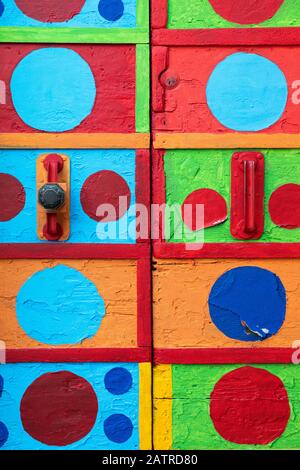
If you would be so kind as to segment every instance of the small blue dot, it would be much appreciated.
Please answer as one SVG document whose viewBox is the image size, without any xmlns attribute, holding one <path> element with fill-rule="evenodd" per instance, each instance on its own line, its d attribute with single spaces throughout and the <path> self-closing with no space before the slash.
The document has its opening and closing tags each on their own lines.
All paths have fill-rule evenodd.
<svg viewBox="0 0 300 470">
<path fill-rule="evenodd" d="M 121 367 L 117 367 L 110 370 L 105 376 L 104 380 L 106 389 L 113 395 L 120 395 L 124 394 L 128 392 L 132 386 L 132 376 L 128 370 Z"/>
<path fill-rule="evenodd" d="M 123 15 L 124 11 L 124 5 L 122 0 L 100 0 L 98 8 L 100 15 L 104 18 L 109 21 L 116 21 L 120 19 Z"/>
<path fill-rule="evenodd" d="M 104 422 L 104 431 L 108 439 L 116 443 L 123 443 L 127 441 L 131 437 L 133 430 L 133 425 L 130 419 L 126 416 L 122 414 L 113 414 L 107 418 Z"/>
<path fill-rule="evenodd" d="M 0 18 L 2 16 L 5 8 L 3 2 L 0 0 Z"/>
<path fill-rule="evenodd" d="M 7 428 L 3 422 L 0 422 L 0 448 L 5 444 L 9 436 L 9 433 Z"/>
</svg>

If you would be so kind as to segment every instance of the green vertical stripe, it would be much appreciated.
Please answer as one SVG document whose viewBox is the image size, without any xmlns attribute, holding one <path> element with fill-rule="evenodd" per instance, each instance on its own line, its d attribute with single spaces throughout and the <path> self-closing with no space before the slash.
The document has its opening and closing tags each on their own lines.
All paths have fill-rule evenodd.
<svg viewBox="0 0 300 470">
<path fill-rule="evenodd" d="M 136 47 L 136 132 L 141 132 L 141 133 L 150 131 L 150 55 L 149 46 L 144 44 L 138 44 Z"/>
</svg>

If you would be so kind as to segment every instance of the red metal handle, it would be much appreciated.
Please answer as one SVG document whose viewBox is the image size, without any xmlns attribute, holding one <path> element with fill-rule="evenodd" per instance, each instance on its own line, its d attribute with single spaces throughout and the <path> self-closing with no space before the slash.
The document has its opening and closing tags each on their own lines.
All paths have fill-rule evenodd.
<svg viewBox="0 0 300 470">
<path fill-rule="evenodd" d="M 62 236 L 63 232 L 61 225 L 57 221 L 57 212 L 47 212 L 47 221 L 43 229 L 44 237 L 49 241 L 57 241 Z M 44 161 L 44 166 L 48 173 L 48 183 L 56 183 L 58 179 L 58 174 L 63 170 L 64 162 L 61 156 L 56 154 L 49 154 Z"/>
<path fill-rule="evenodd" d="M 264 229 L 264 155 L 259 152 L 249 151 L 247 152 L 238 152 L 233 154 L 231 162 L 231 221 L 230 225 L 231 235 L 235 238 L 241 240 L 254 239 L 258 239 L 262 236 Z"/>
<path fill-rule="evenodd" d="M 245 232 L 250 234 L 256 231 L 256 223 L 255 218 L 256 214 L 255 207 L 255 184 L 256 160 L 245 160 L 244 163 L 244 212 L 245 228 Z"/>
</svg>

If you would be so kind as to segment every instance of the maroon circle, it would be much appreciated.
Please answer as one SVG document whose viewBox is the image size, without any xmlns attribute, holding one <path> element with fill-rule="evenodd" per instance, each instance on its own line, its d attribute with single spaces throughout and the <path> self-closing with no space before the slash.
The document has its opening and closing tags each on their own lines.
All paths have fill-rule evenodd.
<svg viewBox="0 0 300 470">
<path fill-rule="evenodd" d="M 131 195 L 129 186 L 123 177 L 112 171 L 104 170 L 93 174 L 87 178 L 82 187 L 80 197 L 82 206 L 85 213 L 94 220 L 102 222 L 109 222 L 118 220 L 124 215 L 130 206 Z M 103 204 L 110 204 L 115 209 L 115 215 L 107 213 L 97 216 L 97 208 Z"/>
<path fill-rule="evenodd" d="M 219 224 L 225 221 L 227 217 L 227 207 L 226 202 L 222 196 L 216 191 L 211 189 L 203 188 L 194 191 L 188 195 L 181 207 L 182 217 L 184 222 L 190 230 L 196 231 L 205 228 L 211 227 Z M 201 220 L 197 220 L 197 209 L 196 205 L 204 205 L 204 228 L 201 224 Z M 191 204 L 191 212 L 186 206 Z M 192 216 L 190 221 L 190 217 Z"/>
<path fill-rule="evenodd" d="M 20 408 L 22 424 L 26 432 L 35 439 L 47 445 L 65 446 L 73 443 L 83 438 L 90 432 L 94 425 L 96 420 L 98 409 L 98 402 L 97 397 L 91 385 L 84 378 L 67 371 L 60 371 L 62 372 L 49 373 L 42 375 L 29 386 L 22 397 Z"/>
<path fill-rule="evenodd" d="M 70 20 L 81 11 L 85 3 L 85 0 L 14 0 L 19 9 L 27 16 L 33 19 L 43 22 L 47 22 L 51 23 L 58 22 L 64 22 Z"/>
<path fill-rule="evenodd" d="M 10 174 L 0 173 L 0 222 L 2 222 L 10 220 L 17 216 L 19 212 L 23 210 L 25 203 L 25 191 L 23 186 L 20 181 Z"/>
<path fill-rule="evenodd" d="M 216 430 L 222 437 L 228 441 L 239 444 L 265 445 L 280 437 L 286 428 L 290 415 L 290 408 L 288 396 L 283 383 L 278 377 L 263 369 L 248 366 L 236 369 L 226 374 L 217 382 L 211 395 L 210 408 L 210 415 Z"/>
<path fill-rule="evenodd" d="M 277 12 L 285 0 L 209 0 L 209 1 L 216 13 L 228 21 L 240 24 L 257 24 L 265 21 L 273 17 Z"/>
<path fill-rule="evenodd" d="M 300 228 L 300 185 L 291 183 L 282 186 L 278 188 L 273 192 L 269 201 L 269 211 L 272 222 L 278 226 L 291 230 L 293 229 Z"/>
</svg>

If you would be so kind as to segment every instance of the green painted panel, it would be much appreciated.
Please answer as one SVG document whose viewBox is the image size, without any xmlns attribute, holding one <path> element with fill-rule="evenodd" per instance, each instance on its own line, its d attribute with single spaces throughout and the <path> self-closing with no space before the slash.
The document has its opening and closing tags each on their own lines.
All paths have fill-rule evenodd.
<svg viewBox="0 0 300 470">
<path fill-rule="evenodd" d="M 172 419 L 173 449 L 183 450 L 196 449 L 214 450 L 229 449 L 239 450 L 246 449 L 266 450 L 291 449 L 300 449 L 300 368 L 295 365 L 268 365 L 256 366 L 264 369 L 279 377 L 284 384 L 289 397 L 291 412 L 290 420 L 285 431 L 280 438 L 265 446 L 257 445 L 241 445 L 232 443 L 223 439 L 216 431 L 211 420 L 209 411 L 210 405 L 210 395 L 217 381 L 225 374 L 241 366 L 237 365 L 172 365 L 173 394 L 172 405 Z"/>
<path fill-rule="evenodd" d="M 187 2 L 183 0 L 169 0 L 169 18 L 168 27 L 174 29 L 209 28 L 246 28 L 250 25 L 242 25 L 230 22 L 224 19 L 215 12 L 208 0 L 190 0 Z M 275 15 L 271 19 L 254 26 L 255 27 L 291 27 L 300 26 L 300 12 L 299 3 L 295 0 L 285 0 L 285 1 Z"/>
<path fill-rule="evenodd" d="M 205 243 L 240 242 L 231 236 L 230 231 L 230 167 L 233 150 L 168 150 L 164 158 L 164 164 L 166 179 L 166 204 L 182 204 L 187 196 L 193 191 L 200 188 L 210 188 L 220 193 L 227 202 L 228 212 L 228 218 L 224 223 L 205 229 L 204 238 Z M 300 242 L 300 229 L 289 230 L 276 226 L 270 218 L 268 210 L 268 202 L 273 191 L 282 185 L 289 183 L 300 184 L 300 168 L 299 164 L 300 154 L 300 149 L 272 149 L 268 150 L 258 150 L 265 155 L 265 231 L 259 242 Z M 186 228 L 182 238 L 174 238 L 174 217 L 171 216 L 171 228 L 169 242 L 191 242 L 192 233 Z"/>
</svg>

